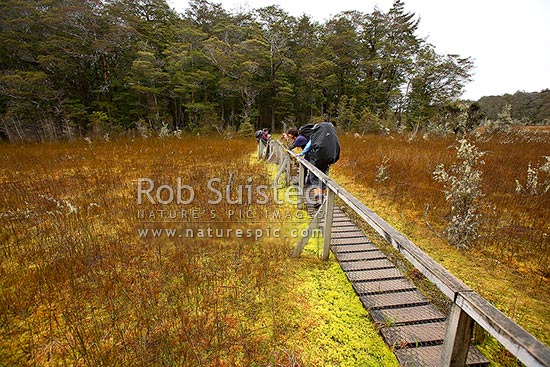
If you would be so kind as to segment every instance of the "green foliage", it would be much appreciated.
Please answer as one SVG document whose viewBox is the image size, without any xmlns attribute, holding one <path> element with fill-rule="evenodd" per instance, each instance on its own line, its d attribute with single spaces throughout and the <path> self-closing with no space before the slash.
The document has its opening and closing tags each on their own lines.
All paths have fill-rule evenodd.
<svg viewBox="0 0 550 367">
<path fill-rule="evenodd" d="M 318 249 L 321 245 L 322 239 L 312 239 L 306 247 L 302 256 L 305 259 L 300 267 L 298 276 L 302 281 L 299 291 L 305 298 L 310 305 L 308 315 L 304 316 L 304 321 L 315 323 L 307 337 L 307 343 L 304 348 L 303 358 L 312 365 L 335 366 L 397 366 L 398 364 L 391 350 L 385 345 L 374 324 L 370 321 L 367 313 L 337 262 L 332 259 L 325 263 L 318 259 Z"/>
<path fill-rule="evenodd" d="M 546 125 L 550 124 L 550 89 L 546 89 L 539 92 L 530 93 L 519 91 L 513 94 L 507 94 L 500 96 L 488 96 L 480 98 L 478 102 L 481 111 L 485 114 L 488 119 L 496 120 L 503 109 L 507 104 L 511 106 L 510 113 L 513 119 L 525 124 Z"/>
<path fill-rule="evenodd" d="M 245 117 L 241 123 L 239 127 L 239 131 L 238 132 L 240 136 L 245 137 L 253 137 L 255 132 L 254 127 L 250 122 L 250 118 L 246 117 Z"/>
<path fill-rule="evenodd" d="M 91 114 L 89 118 L 90 124 L 90 130 L 93 135 L 101 135 L 104 131 L 108 122 L 109 118 L 106 113 L 98 111 L 96 111 Z"/>
<path fill-rule="evenodd" d="M 505 104 L 502 109 L 498 114 L 495 120 L 488 119 L 481 124 L 484 128 L 483 133 L 490 135 L 496 133 L 505 133 L 509 131 L 511 127 L 516 122 L 512 119 L 511 112 L 511 105 Z"/>
<path fill-rule="evenodd" d="M 88 133 L 90 112 L 106 113 L 110 130 L 132 129 L 138 120 L 144 120 L 150 129 L 158 131 L 165 122 L 170 130 L 182 129 L 189 131 L 225 130 L 239 125 L 239 116 L 249 116 L 253 125 L 270 126 L 273 131 L 288 120 L 302 125 L 317 115 L 339 123 L 346 129 L 373 130 L 372 121 L 379 119 L 387 121 L 398 120 L 409 127 L 437 120 L 443 115 L 442 106 L 457 99 L 470 75 L 471 61 L 457 56 L 441 56 L 417 34 L 418 22 L 414 13 L 405 12 L 403 1 L 397 0 L 388 12 L 374 11 L 371 15 L 355 11 L 341 13 L 321 24 L 306 16 L 294 18 L 276 5 L 233 15 L 207 0 L 192 0 L 185 14 L 176 14 L 165 0 L 118 0 L 105 2 L 72 0 L 41 2 L 26 0 L 10 0 L 0 3 L 0 123 L 1 133 L 10 139 L 50 139 Z M 369 110 L 373 118 L 361 116 L 363 109 Z"/>
<path fill-rule="evenodd" d="M 470 71 L 473 67 L 472 61 L 468 58 L 462 59 L 454 55 L 449 55 L 443 56 L 436 54 L 432 45 L 425 45 L 420 51 L 418 60 L 414 70 L 414 75 L 411 81 L 410 97 L 411 111 L 420 110 L 419 112 L 443 105 L 458 98 L 461 94 L 465 82 L 469 81 L 470 75 Z"/>
<path fill-rule="evenodd" d="M 342 96 L 338 105 L 337 110 L 338 117 L 336 118 L 336 122 L 339 127 L 348 131 L 352 129 L 357 127 L 357 119 L 354 112 L 356 102 L 356 98 L 348 98 L 346 95 Z"/>
<path fill-rule="evenodd" d="M 384 125 L 382 121 L 376 114 L 372 113 L 369 109 L 365 107 L 361 112 L 358 123 L 364 133 L 377 133 L 381 132 L 385 129 Z"/>
</svg>

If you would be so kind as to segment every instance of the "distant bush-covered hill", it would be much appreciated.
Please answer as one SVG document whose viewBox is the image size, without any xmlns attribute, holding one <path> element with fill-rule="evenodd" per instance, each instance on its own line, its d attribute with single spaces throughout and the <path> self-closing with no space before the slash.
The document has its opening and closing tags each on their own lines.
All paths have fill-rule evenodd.
<svg viewBox="0 0 550 367">
<path fill-rule="evenodd" d="M 512 118 L 526 124 L 546 125 L 550 125 L 550 89 L 546 89 L 539 92 L 533 92 L 529 93 L 519 91 L 513 94 L 507 94 L 500 96 L 488 96 L 480 98 L 478 102 L 481 109 L 488 119 L 495 120 L 500 112 L 507 103 L 511 106 L 511 110 Z"/>
</svg>

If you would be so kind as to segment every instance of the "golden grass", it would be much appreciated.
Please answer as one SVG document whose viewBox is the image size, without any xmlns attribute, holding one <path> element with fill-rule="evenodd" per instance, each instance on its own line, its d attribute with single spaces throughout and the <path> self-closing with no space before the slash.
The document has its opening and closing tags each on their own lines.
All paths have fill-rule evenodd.
<svg viewBox="0 0 550 367">
<path fill-rule="evenodd" d="M 432 174 L 438 164 L 444 163 L 447 167 L 454 162 L 454 141 L 450 139 L 409 140 L 402 136 L 371 136 L 355 137 L 347 135 L 341 137 L 342 159 L 335 165 L 331 175 L 392 225 L 410 238 L 426 252 L 545 343 L 550 341 L 550 312 L 547 305 L 550 295 L 549 276 L 550 242 L 548 237 L 550 218 L 550 193 L 534 196 L 517 194 L 515 179 L 525 183 L 528 162 L 537 165 L 545 161 L 544 156 L 550 154 L 550 140 L 530 142 L 524 139 L 503 142 L 496 138 L 475 145 L 487 153 L 483 167 L 484 217 L 481 228 L 482 238 L 474 249 L 466 252 L 453 249 L 432 232 L 426 224 L 426 220 L 442 234 L 448 211 L 441 185 L 434 180 Z M 376 181 L 377 168 L 385 158 L 389 161 L 389 179 L 383 182 Z"/>
<path fill-rule="evenodd" d="M 0 144 L 0 230 L 0 365 L 81 366 L 115 365 L 256 366 L 342 365 L 347 360 L 374 367 L 379 360 L 395 364 L 395 359 L 366 318 L 357 298 L 348 312 L 348 301 L 355 296 L 341 272 L 336 279 L 326 275 L 324 266 L 317 258 L 290 259 L 289 255 L 295 240 L 287 233 L 295 226 L 304 227 L 307 219 L 290 221 L 271 217 L 266 224 L 265 212 L 297 212 L 288 206 L 235 204 L 209 204 L 208 179 L 219 177 L 224 185 L 231 182 L 233 187 L 271 183 L 272 174 L 264 162 L 257 162 L 249 156 L 255 151 L 254 140 L 187 137 L 180 139 L 147 139 L 41 144 Z M 190 205 L 137 203 L 137 183 L 139 178 L 151 178 L 155 183 L 176 186 L 178 178 L 195 189 L 196 198 Z M 264 229 L 268 226 L 279 228 L 286 237 L 239 238 L 224 235 L 220 238 L 139 237 L 139 230 L 200 229 L 209 226 L 220 229 Z M 341 325 L 333 312 L 345 313 L 344 326 L 351 344 L 333 337 L 327 325 Z M 237 212 L 251 211 L 252 218 L 229 215 L 230 210 Z M 346 288 L 342 297 L 335 297 L 333 286 Z M 318 349 L 318 337 L 326 338 L 321 343 L 330 353 Z M 159 210 L 164 210 L 168 218 L 159 221 Z M 164 190 L 159 199 L 166 200 L 168 193 Z M 154 220 L 142 214 L 154 212 Z M 181 209 L 186 210 L 188 217 L 182 218 Z M 373 335 L 365 340 L 358 339 L 365 335 Z"/>
<path fill-rule="evenodd" d="M 137 205 L 136 184 L 139 177 L 148 177 L 159 183 L 176 185 L 177 177 L 196 188 L 197 199 L 185 209 L 217 210 L 217 220 L 228 220 L 228 209 L 240 210 L 251 209 L 248 205 L 209 205 L 204 194 L 208 177 L 220 177 L 226 184 L 232 174 L 235 185 L 269 181 L 268 173 L 247 160 L 254 143 L 245 140 L 217 141 L 187 137 L 181 140 L 121 140 L 112 142 L 5 145 L 0 146 L 2 161 L 1 224 L 2 232 L 1 275 L 2 289 L 0 303 L 2 322 L 0 345 L 0 361 L 12 365 L 150 365 L 168 364 L 187 365 L 232 365 L 267 364 L 286 357 L 283 352 L 292 346 L 288 339 L 297 319 L 292 314 L 298 311 L 287 302 L 285 286 L 291 277 L 284 272 L 290 265 L 288 245 L 268 238 L 260 244 L 252 238 L 191 239 L 165 238 L 139 238 L 137 229 L 198 227 L 200 223 L 145 223 L 136 217 L 138 210 L 180 210 L 182 205 Z M 218 224 L 223 228 L 236 228 L 239 221 Z M 261 224 L 250 223 L 245 228 L 258 228 Z"/>
</svg>

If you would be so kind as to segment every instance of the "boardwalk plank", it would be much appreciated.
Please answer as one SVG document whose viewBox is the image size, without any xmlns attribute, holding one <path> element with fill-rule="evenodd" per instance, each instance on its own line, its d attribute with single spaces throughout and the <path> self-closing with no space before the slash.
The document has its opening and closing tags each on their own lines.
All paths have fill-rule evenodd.
<svg viewBox="0 0 550 367">
<path fill-rule="evenodd" d="M 341 245 L 331 246 L 332 251 L 335 253 L 347 253 L 356 252 L 375 251 L 379 249 L 373 244 L 371 243 L 364 243 L 362 244 Z"/>
<path fill-rule="evenodd" d="M 446 317 L 435 306 L 428 304 L 429 305 L 414 306 L 399 308 L 371 310 L 372 317 L 375 321 L 381 324 L 401 325 L 407 323 L 420 323 L 427 322 L 444 321 Z"/>
<path fill-rule="evenodd" d="M 348 245 L 361 244 L 365 244 L 367 243 L 372 244 L 371 240 L 370 242 L 366 237 L 358 237 L 354 238 L 331 238 L 331 244 L 334 245 Z"/>
<path fill-rule="evenodd" d="M 417 290 L 412 291 L 391 293 L 368 295 L 361 296 L 360 298 L 365 308 L 370 310 L 371 309 L 389 308 L 398 307 L 420 305 L 429 303 L 427 299 Z"/>
<path fill-rule="evenodd" d="M 336 218 L 338 219 L 333 219 L 333 226 L 350 225 L 356 225 L 356 224 L 348 219 L 344 218 Z"/>
<path fill-rule="evenodd" d="M 355 290 L 359 295 L 370 294 L 375 294 L 391 292 L 412 290 L 416 289 L 413 283 L 404 278 L 399 279 L 383 280 L 378 281 L 364 282 L 360 282 L 352 283 Z"/>
<path fill-rule="evenodd" d="M 381 330 L 382 335 L 387 344 L 397 349 L 412 347 L 434 345 L 442 344 L 445 336 L 446 328 L 446 322 L 439 321 L 431 323 L 398 326 L 383 328 Z"/>
<path fill-rule="evenodd" d="M 385 254 L 380 251 L 370 251 L 366 252 L 344 253 L 335 253 L 336 258 L 341 262 L 349 261 L 353 261 L 373 259 L 382 259 L 386 258 Z"/>
<path fill-rule="evenodd" d="M 356 231 L 360 231 L 360 228 L 356 225 L 350 222 L 349 224 L 345 223 L 340 224 L 336 225 L 333 225 L 331 229 L 332 233 L 341 232 Z"/>
<path fill-rule="evenodd" d="M 341 238 L 355 238 L 359 237 L 367 239 L 366 238 L 366 237 L 362 231 L 358 230 L 354 230 L 352 231 L 340 232 L 336 232 L 332 234 L 332 238 L 336 238 L 334 239 Z"/>
<path fill-rule="evenodd" d="M 393 263 L 386 259 L 376 259 L 372 260 L 364 260 L 349 262 L 343 262 L 339 264 L 344 272 L 351 271 L 366 270 L 377 269 L 392 268 L 396 266 Z"/>
<path fill-rule="evenodd" d="M 434 367 L 439 367 L 441 362 L 440 361 L 443 347 L 442 345 L 430 346 L 414 348 L 401 349 L 394 352 L 401 366 L 411 366 Z M 484 366 L 488 365 L 487 359 L 474 347 L 470 346 L 467 358 L 467 366 Z"/>
<path fill-rule="evenodd" d="M 390 268 L 388 269 L 378 269 L 358 271 L 350 271 L 346 272 L 348 279 L 353 282 L 356 281 L 368 281 L 388 279 L 403 278 L 403 274 L 396 268 Z"/>
</svg>

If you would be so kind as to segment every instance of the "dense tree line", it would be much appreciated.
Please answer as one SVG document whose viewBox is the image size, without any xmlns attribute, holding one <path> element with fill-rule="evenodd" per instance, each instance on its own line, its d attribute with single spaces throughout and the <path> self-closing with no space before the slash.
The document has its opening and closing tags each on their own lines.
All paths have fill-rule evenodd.
<svg viewBox="0 0 550 367">
<path fill-rule="evenodd" d="M 513 94 L 507 94 L 500 96 L 488 96 L 480 98 L 478 102 L 481 112 L 489 119 L 496 120 L 503 109 L 508 105 L 511 110 L 511 116 L 514 120 L 524 124 L 545 125 L 550 125 L 550 90 L 546 89 L 540 92 L 533 92 L 531 93 L 519 91 Z"/>
<path fill-rule="evenodd" d="M 163 0 L 4 0 L 0 5 L 0 135 L 11 140 L 26 139 L 46 140 L 95 133 L 125 131 L 133 129 L 199 131 L 236 129 L 243 121 L 275 129 L 287 124 L 299 124 L 326 117 L 347 129 L 408 128 L 440 123 L 442 119 L 462 112 L 455 104 L 471 74 L 472 60 L 454 55 L 441 55 L 417 34 L 418 22 L 413 13 L 405 11 L 403 1 L 396 0 L 388 12 L 376 10 L 369 14 L 353 11 L 340 13 L 321 25 L 305 15 L 295 19 L 276 5 L 235 14 L 208 0 L 192 0 L 184 14 L 178 14 Z"/>
</svg>

